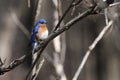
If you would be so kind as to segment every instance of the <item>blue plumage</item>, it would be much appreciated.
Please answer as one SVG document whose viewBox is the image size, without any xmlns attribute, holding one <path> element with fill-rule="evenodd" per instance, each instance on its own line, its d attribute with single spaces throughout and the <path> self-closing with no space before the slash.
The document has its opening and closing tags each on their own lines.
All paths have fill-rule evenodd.
<svg viewBox="0 0 120 80">
<path fill-rule="evenodd" d="M 32 32 L 31 40 L 32 46 L 32 51 L 34 54 L 34 50 L 36 41 L 36 34 L 37 34 L 39 29 L 39 25 L 38 25 L 36 26 L 35 26 Z"/>
<path fill-rule="evenodd" d="M 38 41 L 36 41 L 36 36 L 39 30 L 40 26 L 40 24 L 46 24 L 46 20 L 42 19 L 40 19 L 35 25 L 35 26 L 32 32 L 31 39 L 32 48 L 32 52 L 34 55 L 34 51 L 37 45 Z"/>
</svg>

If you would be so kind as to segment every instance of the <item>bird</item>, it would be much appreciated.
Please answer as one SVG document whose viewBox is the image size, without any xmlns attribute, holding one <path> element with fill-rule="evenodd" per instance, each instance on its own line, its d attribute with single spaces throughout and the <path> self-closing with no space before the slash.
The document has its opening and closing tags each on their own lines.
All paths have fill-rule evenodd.
<svg viewBox="0 0 120 80">
<path fill-rule="evenodd" d="M 47 22 L 45 19 L 40 19 L 39 21 L 38 19 L 38 23 L 37 21 L 32 31 L 31 39 L 32 53 L 33 55 L 35 52 L 35 50 L 39 42 L 40 41 L 46 39 L 48 37 L 48 33 Z"/>
</svg>

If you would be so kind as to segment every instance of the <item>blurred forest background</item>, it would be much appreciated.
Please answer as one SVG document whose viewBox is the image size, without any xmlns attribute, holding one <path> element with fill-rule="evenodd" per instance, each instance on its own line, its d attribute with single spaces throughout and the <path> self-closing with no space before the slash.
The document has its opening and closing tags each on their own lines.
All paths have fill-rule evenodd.
<svg viewBox="0 0 120 80">
<path fill-rule="evenodd" d="M 32 28 L 33 28 L 35 7 L 37 3 L 37 0 L 31 0 L 31 5 L 29 9 L 28 5 L 28 1 L 26 0 L 0 0 L 0 57 L 3 61 L 4 60 L 6 59 L 5 64 L 6 65 L 10 64 L 10 62 L 22 56 L 27 50 Z M 109 30 L 91 53 L 86 64 L 85 65 L 78 79 L 79 80 L 120 80 L 120 27 L 120 7 L 118 4 L 117 6 L 111 7 L 108 10 L 108 17 L 115 21 L 115 24 Z M 73 77 L 87 50 L 94 40 L 98 35 L 105 25 L 105 16 L 102 14 L 94 14 L 96 15 L 91 15 L 83 19 L 78 22 L 71 28 L 69 30 L 62 34 L 61 40 L 64 40 L 62 44 L 64 45 L 64 60 L 63 64 L 64 72 L 66 76 L 67 80 L 72 80 Z M 53 61 L 54 55 L 54 46 L 52 41 L 51 41 L 43 53 L 44 58 L 45 56 L 45 61 L 41 69 L 37 78 L 37 80 L 57 80 L 58 76 L 55 74 L 57 73 L 55 67 L 49 59 L 46 58 L 50 57 Z M 52 0 L 42 0 L 41 9 L 35 21 L 35 22 L 42 18 L 46 19 L 48 23 L 47 25 L 50 33 L 55 25 L 55 18 L 54 13 L 56 9 L 56 7 Z M 0 80 L 25 80 L 26 75 L 30 68 L 31 62 L 31 58 L 21 65 L 17 67 L 11 71 L 0 76 Z M 69 21 L 80 13 L 86 10 L 86 6 L 89 5 L 83 2 L 81 3 L 75 7 L 74 12 L 73 10 L 69 11 L 69 13 L 64 20 L 64 24 L 65 23 Z M 61 3 L 62 15 L 68 7 L 70 3 L 73 0 L 61 0 Z M 119 2 L 120 0 L 116 0 L 113 2 Z"/>
</svg>

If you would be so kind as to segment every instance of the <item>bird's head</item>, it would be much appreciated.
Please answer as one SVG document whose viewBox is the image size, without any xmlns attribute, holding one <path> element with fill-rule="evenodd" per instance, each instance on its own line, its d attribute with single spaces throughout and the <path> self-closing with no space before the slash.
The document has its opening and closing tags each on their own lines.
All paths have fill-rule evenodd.
<svg viewBox="0 0 120 80">
<path fill-rule="evenodd" d="M 37 25 L 42 24 L 46 24 L 48 22 L 44 19 L 40 19 L 36 24 Z"/>
<path fill-rule="evenodd" d="M 46 24 L 48 22 L 44 19 L 40 19 L 38 22 L 41 24 Z"/>
</svg>

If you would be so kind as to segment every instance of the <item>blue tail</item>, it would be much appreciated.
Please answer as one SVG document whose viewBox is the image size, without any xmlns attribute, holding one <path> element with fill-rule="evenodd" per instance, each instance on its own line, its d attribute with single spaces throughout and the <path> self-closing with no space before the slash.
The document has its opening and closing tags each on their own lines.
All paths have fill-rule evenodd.
<svg viewBox="0 0 120 80">
<path fill-rule="evenodd" d="M 36 42 L 32 44 L 32 54 L 36 53 L 35 52 L 35 50 L 38 44 L 37 42 Z"/>
</svg>

